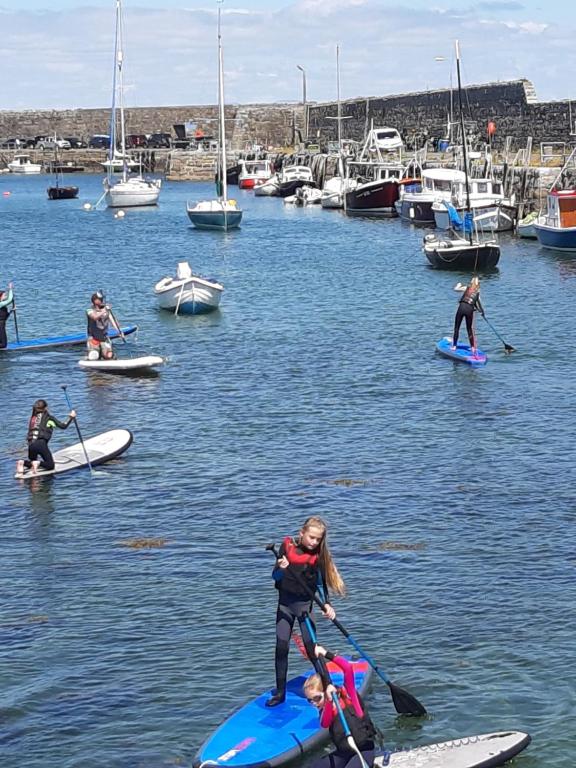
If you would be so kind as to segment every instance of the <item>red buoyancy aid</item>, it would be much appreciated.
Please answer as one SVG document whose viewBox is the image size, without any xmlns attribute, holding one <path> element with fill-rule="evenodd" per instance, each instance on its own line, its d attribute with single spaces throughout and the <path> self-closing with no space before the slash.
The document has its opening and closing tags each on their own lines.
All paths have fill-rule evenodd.
<svg viewBox="0 0 576 768">
<path fill-rule="evenodd" d="M 318 553 L 308 552 L 302 549 L 295 540 L 287 536 L 283 541 L 280 551 L 280 556 L 285 555 L 289 562 L 289 567 L 281 571 L 281 579 L 275 582 L 276 588 L 304 601 L 311 599 L 310 594 L 315 592 L 318 587 L 319 567 L 319 558 Z"/>
<path fill-rule="evenodd" d="M 304 551 L 297 552 L 298 546 L 292 537 L 286 537 L 283 542 L 285 555 L 291 565 L 305 565 L 316 566 L 318 562 L 318 553 L 312 553 Z"/>
</svg>

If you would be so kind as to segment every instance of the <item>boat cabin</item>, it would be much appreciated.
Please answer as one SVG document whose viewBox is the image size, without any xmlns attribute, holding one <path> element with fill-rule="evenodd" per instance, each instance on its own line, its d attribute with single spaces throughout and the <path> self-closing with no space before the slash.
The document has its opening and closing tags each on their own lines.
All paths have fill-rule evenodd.
<svg viewBox="0 0 576 768">
<path fill-rule="evenodd" d="M 547 202 L 547 212 L 545 218 L 545 224 L 549 226 L 560 228 L 569 228 L 576 227 L 576 189 L 571 189 L 567 190 L 553 190 L 548 193 Z"/>
<path fill-rule="evenodd" d="M 395 181 L 399 182 L 402 178 L 405 170 L 403 166 L 399 164 L 380 164 L 365 162 L 350 163 L 348 174 L 348 178 L 356 178 L 359 183 L 363 183 L 369 181 Z"/>
<path fill-rule="evenodd" d="M 444 168 L 436 168 L 432 169 L 427 169 L 422 172 L 422 188 L 423 192 L 434 193 L 451 193 L 454 183 L 465 183 L 465 173 L 459 170 Z"/>
</svg>

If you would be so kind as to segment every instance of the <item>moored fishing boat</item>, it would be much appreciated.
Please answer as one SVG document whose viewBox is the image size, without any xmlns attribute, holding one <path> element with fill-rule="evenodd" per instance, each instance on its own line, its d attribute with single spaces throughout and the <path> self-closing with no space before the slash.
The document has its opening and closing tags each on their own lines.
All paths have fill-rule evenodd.
<svg viewBox="0 0 576 768">
<path fill-rule="evenodd" d="M 505 196 L 502 190 L 502 183 L 488 178 L 482 179 L 471 179 L 469 181 L 470 195 L 470 207 L 477 230 L 484 232 L 492 232 L 509 231 L 514 228 L 517 212 L 517 208 L 513 201 Z M 464 182 L 458 182 L 454 186 L 450 200 L 444 199 L 435 201 L 432 206 L 436 227 L 440 229 L 450 229 L 452 225 L 449 208 L 450 204 L 460 215 L 464 213 L 466 205 L 466 191 Z"/>
<path fill-rule="evenodd" d="M 11 162 L 6 166 L 11 173 L 20 174 L 40 174 L 42 171 L 42 165 L 38 163 L 33 163 L 28 155 L 24 154 L 16 154 Z"/>
<path fill-rule="evenodd" d="M 519 237 L 527 239 L 537 239 L 537 236 L 535 226 L 539 218 L 539 212 L 533 211 L 528 214 L 520 221 L 517 223 L 516 232 Z"/>
<path fill-rule="evenodd" d="M 214 310 L 218 308 L 224 288 L 223 285 L 212 279 L 193 274 L 188 262 L 179 262 L 176 277 L 164 277 L 155 285 L 154 290 L 160 308 L 171 311 L 175 314 L 203 314 Z"/>
<path fill-rule="evenodd" d="M 432 208 L 433 204 L 444 199 L 451 201 L 453 185 L 465 182 L 465 175 L 463 171 L 451 168 L 430 168 L 422 171 L 420 190 L 406 188 L 401 198 L 400 215 L 403 220 L 418 225 L 435 225 L 434 212 Z"/>
<path fill-rule="evenodd" d="M 272 164 L 270 160 L 265 159 L 259 160 L 239 160 L 240 170 L 238 176 L 238 186 L 242 189 L 251 189 L 269 180 L 273 174 Z"/>
<path fill-rule="evenodd" d="M 533 227 L 539 242 L 542 247 L 554 250 L 569 252 L 576 252 L 576 189 L 566 189 L 562 190 L 552 189 L 547 195 L 547 211 L 535 221 Z"/>
</svg>

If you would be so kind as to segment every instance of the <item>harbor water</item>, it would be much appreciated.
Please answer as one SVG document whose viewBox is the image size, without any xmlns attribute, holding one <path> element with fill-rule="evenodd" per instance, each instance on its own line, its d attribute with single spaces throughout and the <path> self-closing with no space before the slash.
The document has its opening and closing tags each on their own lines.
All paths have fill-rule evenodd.
<svg viewBox="0 0 576 768">
<path fill-rule="evenodd" d="M 386 686 L 377 680 L 366 700 L 388 746 L 400 748 L 493 730 L 526 729 L 534 742 L 515 762 L 523 768 L 563 768 L 571 763 L 574 742 L 576 507 L 574 430 L 576 261 L 504 235 L 499 271 L 481 280 L 487 317 L 516 352 L 510 356 L 480 318 L 478 340 L 490 359 L 485 369 L 470 369 L 434 355 L 435 342 L 450 333 L 458 297 L 452 286 L 468 275 L 431 270 L 421 252 L 422 232 L 395 220 L 350 219 L 335 210 L 298 209 L 232 189 L 245 213 L 241 229 L 226 234 L 195 231 L 186 218 L 185 201 L 213 195 L 211 184 L 164 184 L 158 209 L 128 212 L 121 220 L 110 210 L 85 211 L 101 194 L 100 177 L 77 176 L 80 200 L 48 201 L 46 176 L 0 179 L 1 256 L 0 286 L 14 279 L 20 339 L 82 331 L 91 293 L 102 288 L 121 323 L 138 323 L 138 338 L 118 353 L 156 353 L 170 358 L 158 376 L 126 377 L 80 370 L 81 348 L 1 355 L 0 576 L 0 765 L 4 768 L 189 768 L 202 741 L 231 711 L 273 684 L 275 594 L 266 544 L 298 530 L 305 517 L 318 513 L 328 521 L 331 549 L 348 587 L 348 597 L 334 601 L 340 619 L 396 683 L 424 702 L 430 716 L 418 720 L 397 717 Z M 60 419 L 68 412 L 61 386 L 66 384 L 84 436 L 123 426 L 134 433 L 134 443 L 123 457 L 91 474 L 87 470 L 25 484 L 13 478 L 15 461 L 23 455 L 31 404 L 42 396 Z M 156 308 L 153 285 L 183 261 L 226 286 L 219 312 L 199 317 L 175 317 Z M 322 643 L 345 652 L 345 640 L 328 621 L 317 618 Z M 53 436 L 52 450 L 77 440 L 72 427 Z M 293 649 L 289 669 L 300 672 L 306 664 Z"/>
</svg>

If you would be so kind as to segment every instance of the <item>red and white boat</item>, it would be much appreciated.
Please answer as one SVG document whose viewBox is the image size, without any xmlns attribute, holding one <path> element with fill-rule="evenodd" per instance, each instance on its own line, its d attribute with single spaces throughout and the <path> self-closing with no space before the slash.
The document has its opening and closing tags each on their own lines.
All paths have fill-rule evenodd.
<svg viewBox="0 0 576 768">
<path fill-rule="evenodd" d="M 238 178 L 238 184 L 240 189 L 251 189 L 264 183 L 270 179 L 273 174 L 273 170 L 271 161 L 266 159 L 258 160 L 239 160 L 240 170 Z"/>
</svg>

